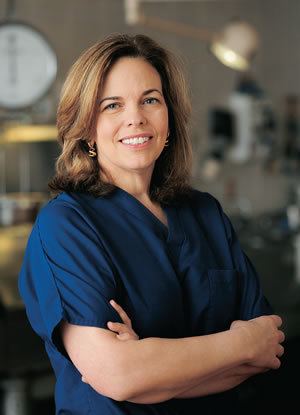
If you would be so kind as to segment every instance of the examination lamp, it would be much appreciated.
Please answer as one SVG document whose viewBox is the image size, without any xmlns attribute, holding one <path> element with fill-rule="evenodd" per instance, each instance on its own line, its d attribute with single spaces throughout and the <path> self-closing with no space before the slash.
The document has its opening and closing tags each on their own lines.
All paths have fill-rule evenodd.
<svg viewBox="0 0 300 415">
<path fill-rule="evenodd" d="M 127 24 L 131 26 L 140 25 L 152 29 L 184 36 L 206 42 L 210 50 L 222 64 L 239 71 L 246 71 L 249 67 L 257 51 L 259 44 L 259 37 L 257 32 L 249 23 L 237 18 L 230 20 L 221 31 L 214 32 L 204 29 L 174 21 L 146 15 L 141 9 L 141 3 L 150 2 L 178 2 L 183 0 L 125 0 L 125 19 Z M 202 0 L 189 0 L 189 2 L 198 2 Z"/>
</svg>

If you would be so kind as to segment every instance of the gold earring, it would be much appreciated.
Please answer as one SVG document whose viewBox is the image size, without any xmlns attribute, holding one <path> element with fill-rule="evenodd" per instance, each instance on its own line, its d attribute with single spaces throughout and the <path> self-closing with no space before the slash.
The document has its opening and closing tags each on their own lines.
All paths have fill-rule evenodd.
<svg viewBox="0 0 300 415">
<path fill-rule="evenodd" d="M 170 134 L 169 130 L 167 136 L 164 147 L 167 147 L 169 145 L 169 141 L 168 138 Z"/>
<path fill-rule="evenodd" d="M 89 156 L 91 157 L 95 157 L 97 154 L 95 150 L 95 148 L 92 144 L 88 143 L 89 149 Z"/>
</svg>

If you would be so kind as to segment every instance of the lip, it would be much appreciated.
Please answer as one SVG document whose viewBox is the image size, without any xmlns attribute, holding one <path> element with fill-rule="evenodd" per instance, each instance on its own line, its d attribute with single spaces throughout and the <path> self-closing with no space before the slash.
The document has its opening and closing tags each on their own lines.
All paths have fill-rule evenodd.
<svg viewBox="0 0 300 415">
<path fill-rule="evenodd" d="M 152 138 L 153 136 L 154 135 L 148 132 L 144 132 L 142 133 L 131 135 L 130 135 L 123 137 L 119 140 L 117 141 L 121 141 L 127 139 L 141 137 L 148 137 Z"/>
</svg>

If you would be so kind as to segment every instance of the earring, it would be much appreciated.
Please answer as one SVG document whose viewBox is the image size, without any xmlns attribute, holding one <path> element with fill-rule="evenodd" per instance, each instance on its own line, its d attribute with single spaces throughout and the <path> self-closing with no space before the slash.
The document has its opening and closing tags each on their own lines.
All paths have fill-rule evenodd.
<svg viewBox="0 0 300 415">
<path fill-rule="evenodd" d="M 89 149 L 89 157 L 95 157 L 97 154 L 95 150 L 95 148 L 92 144 L 88 143 Z"/>
<path fill-rule="evenodd" d="M 169 144 L 169 142 L 168 138 L 170 134 L 170 133 L 168 130 L 167 138 L 165 142 L 164 148 L 165 146 L 166 148 Z"/>
</svg>

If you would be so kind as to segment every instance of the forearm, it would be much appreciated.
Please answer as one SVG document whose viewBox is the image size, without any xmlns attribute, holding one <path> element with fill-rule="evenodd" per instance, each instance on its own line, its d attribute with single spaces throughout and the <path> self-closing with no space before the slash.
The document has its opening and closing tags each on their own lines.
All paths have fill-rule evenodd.
<svg viewBox="0 0 300 415">
<path fill-rule="evenodd" d="M 196 387 L 203 381 L 231 369 L 237 368 L 244 364 L 263 369 L 278 369 L 280 365 L 279 357 L 283 355 L 284 349 L 280 344 L 284 339 L 284 335 L 278 328 L 282 321 L 278 316 L 263 316 L 247 322 L 239 321 L 233 322 L 229 330 L 215 334 L 176 339 L 150 338 L 139 340 L 124 340 L 113 332 L 95 327 L 84 327 L 64 322 L 61 326 L 62 337 L 64 346 L 74 365 L 88 383 L 99 393 L 117 400 L 133 400 L 140 396 L 159 394 L 159 401 L 167 400 Z"/>
<path fill-rule="evenodd" d="M 209 375 L 199 380 L 196 386 L 186 388 L 178 387 L 176 393 L 175 388 L 168 390 L 149 390 L 129 398 L 130 402 L 141 403 L 151 403 L 160 402 L 175 397 L 179 399 L 190 398 L 213 394 L 226 391 L 235 387 L 253 375 L 269 370 L 261 364 L 252 364 L 247 364 L 238 365 L 213 375 Z M 121 339 L 125 340 L 130 339 L 138 339 L 138 337 L 132 328 L 131 320 L 121 306 L 114 302 L 111 303 L 119 314 L 123 321 L 123 323 L 110 323 L 110 329 L 117 333 L 122 335 Z M 245 323 L 238 321 L 234 321 L 231 326 L 243 326 Z M 282 351 L 279 351 L 279 356 Z"/>
<path fill-rule="evenodd" d="M 247 379 L 246 377 L 235 375 L 224 374 L 223 376 L 219 375 L 213 378 L 206 381 L 203 381 L 196 386 L 181 393 L 175 396 L 176 399 L 182 399 L 198 397 L 224 392 L 229 390 L 237 386 L 245 380 Z"/>
<path fill-rule="evenodd" d="M 126 400 L 133 401 L 137 398 L 148 395 L 152 399 L 155 395 L 161 401 L 173 398 L 181 392 L 196 387 L 202 381 L 243 364 L 246 360 L 245 350 L 246 346 L 239 331 L 226 331 L 212 335 L 191 337 L 180 339 L 171 339 L 149 338 L 134 342 L 127 342 L 127 351 L 123 369 L 126 374 L 126 382 L 130 389 L 127 389 Z"/>
<path fill-rule="evenodd" d="M 183 388 L 178 389 L 177 393 L 173 389 L 171 396 L 169 391 L 148 392 L 138 395 L 133 398 L 129 399 L 130 402 L 144 404 L 156 403 L 165 401 L 171 398 L 180 399 L 199 397 L 212 394 L 223 392 L 232 388 L 243 382 L 246 378 L 240 375 L 240 376 L 235 375 L 231 374 L 224 373 L 222 374 L 213 376 L 205 380 L 200 381 L 197 385 L 189 389 Z"/>
<path fill-rule="evenodd" d="M 239 385 L 252 376 L 265 372 L 267 370 L 263 370 L 260 368 L 252 367 L 248 365 L 242 365 L 232 369 L 230 369 L 220 374 L 211 377 L 204 381 L 202 381 L 195 387 L 181 392 L 174 398 L 181 399 L 190 398 L 203 396 L 227 391 Z"/>
<path fill-rule="evenodd" d="M 240 365 L 240 366 L 230 369 L 216 375 L 211 376 L 201 381 L 195 386 L 191 388 L 181 388 L 173 397 L 177 399 L 182 399 L 198 397 L 224 392 L 237 386 L 252 376 L 264 372 L 261 368 L 257 368 L 246 365 Z M 147 404 L 161 402 L 170 398 L 167 392 L 160 391 L 156 393 L 148 393 L 142 394 L 130 400 L 130 402 Z"/>
</svg>

